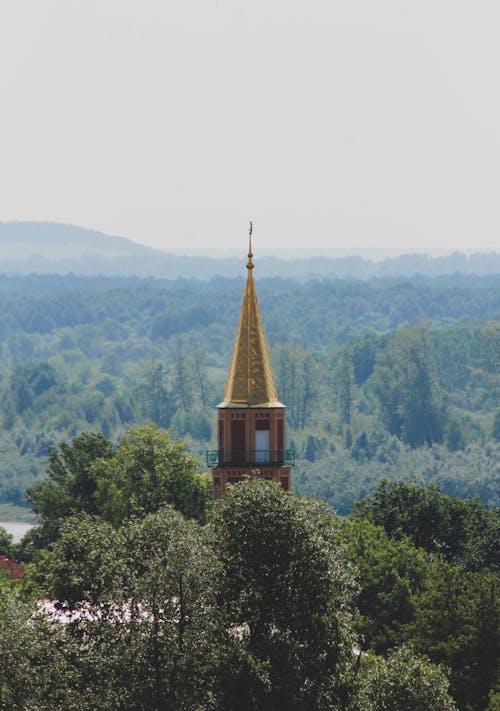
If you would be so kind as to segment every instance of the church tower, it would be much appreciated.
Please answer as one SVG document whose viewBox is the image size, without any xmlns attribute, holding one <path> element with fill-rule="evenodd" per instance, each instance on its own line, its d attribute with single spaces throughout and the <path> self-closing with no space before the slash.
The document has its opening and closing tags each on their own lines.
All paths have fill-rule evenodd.
<svg viewBox="0 0 500 711">
<path fill-rule="evenodd" d="M 251 239 L 252 227 L 250 222 L 247 279 L 231 364 L 223 402 L 218 405 L 218 449 L 207 452 L 207 464 L 212 468 L 213 498 L 218 499 L 224 497 L 227 485 L 254 477 L 277 481 L 286 491 L 291 488 L 291 466 L 294 462 L 294 451 L 285 449 L 285 405 L 279 402 L 261 317 L 253 275 L 253 259 Z"/>
</svg>

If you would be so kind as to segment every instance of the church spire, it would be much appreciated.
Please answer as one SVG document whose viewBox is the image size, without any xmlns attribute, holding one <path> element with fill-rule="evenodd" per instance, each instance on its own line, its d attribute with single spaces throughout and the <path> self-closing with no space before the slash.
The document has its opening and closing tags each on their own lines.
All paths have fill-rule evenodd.
<svg viewBox="0 0 500 711">
<path fill-rule="evenodd" d="M 267 343 L 262 323 L 259 305 L 253 277 L 253 269 L 252 236 L 253 226 L 250 220 L 249 233 L 249 247 L 247 267 L 248 272 L 246 285 L 227 384 L 223 402 L 218 407 L 284 407 L 278 399 Z"/>
</svg>

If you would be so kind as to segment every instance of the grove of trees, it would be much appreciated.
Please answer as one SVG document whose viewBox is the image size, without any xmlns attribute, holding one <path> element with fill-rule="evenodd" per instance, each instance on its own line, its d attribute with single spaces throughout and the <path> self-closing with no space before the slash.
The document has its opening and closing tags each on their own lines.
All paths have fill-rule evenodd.
<svg viewBox="0 0 500 711">
<path fill-rule="evenodd" d="M 457 708 L 463 711 L 493 711 L 498 700 L 499 576 L 498 540 L 499 510 L 488 508 L 477 499 L 462 500 L 441 493 L 438 488 L 383 482 L 372 495 L 357 503 L 350 518 L 338 516 L 325 502 L 282 491 L 277 485 L 256 479 L 231 487 L 225 500 L 214 503 L 205 495 L 206 477 L 181 442 L 172 442 L 167 434 L 153 426 L 132 429 L 117 447 L 100 435 L 81 435 L 51 453 L 48 477 L 28 493 L 41 520 L 18 545 L 1 535 L 2 551 L 26 562 L 23 583 L 0 578 L 0 709 L 251 709 L 308 709 L 432 711 Z M 125 482 L 129 507 L 112 495 L 116 481 Z"/>
</svg>

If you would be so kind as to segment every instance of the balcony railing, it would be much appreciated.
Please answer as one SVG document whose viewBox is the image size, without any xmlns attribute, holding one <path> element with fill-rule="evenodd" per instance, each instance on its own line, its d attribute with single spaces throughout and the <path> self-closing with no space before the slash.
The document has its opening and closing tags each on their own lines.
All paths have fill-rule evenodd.
<svg viewBox="0 0 500 711">
<path fill-rule="evenodd" d="M 208 450 L 206 454 L 207 462 L 207 467 L 224 466 L 247 466 L 249 467 L 257 465 L 286 466 L 293 466 L 295 463 L 295 449 L 267 450 L 221 450 Z"/>
</svg>

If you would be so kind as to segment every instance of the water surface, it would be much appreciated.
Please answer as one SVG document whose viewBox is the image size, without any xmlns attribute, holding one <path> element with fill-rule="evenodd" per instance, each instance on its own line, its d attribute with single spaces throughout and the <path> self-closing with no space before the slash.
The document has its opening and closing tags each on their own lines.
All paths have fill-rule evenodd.
<svg viewBox="0 0 500 711">
<path fill-rule="evenodd" d="M 9 534 L 13 535 L 14 542 L 20 541 L 23 536 L 33 527 L 33 525 L 25 522 L 13 521 L 9 521 L 1 522 L 0 520 L 0 525 L 6 529 Z"/>
</svg>

